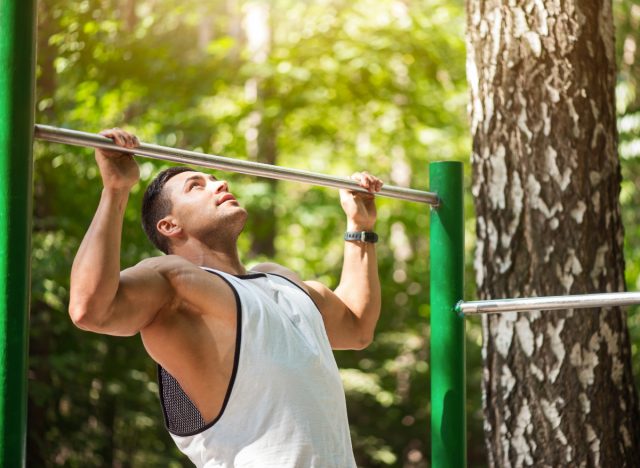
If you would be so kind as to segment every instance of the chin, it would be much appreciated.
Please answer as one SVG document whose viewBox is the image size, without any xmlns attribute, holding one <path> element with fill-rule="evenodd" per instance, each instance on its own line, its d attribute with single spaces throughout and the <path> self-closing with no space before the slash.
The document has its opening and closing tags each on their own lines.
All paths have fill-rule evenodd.
<svg viewBox="0 0 640 468">
<path fill-rule="evenodd" d="M 245 208 L 241 207 L 237 207 L 239 208 L 240 216 L 242 219 L 243 228 L 248 218 L 248 212 Z"/>
<path fill-rule="evenodd" d="M 229 214 L 219 221 L 217 229 L 223 229 L 231 233 L 236 233 L 238 234 L 243 231 L 246 224 L 248 218 L 248 214 L 247 210 L 239 206 L 238 209 Z"/>
</svg>

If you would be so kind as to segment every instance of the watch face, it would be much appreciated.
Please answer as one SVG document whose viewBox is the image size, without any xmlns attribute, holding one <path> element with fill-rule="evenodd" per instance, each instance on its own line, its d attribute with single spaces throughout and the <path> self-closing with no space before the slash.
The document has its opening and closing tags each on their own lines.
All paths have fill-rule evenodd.
<svg viewBox="0 0 640 468">
<path fill-rule="evenodd" d="M 378 238 L 377 234 L 373 232 L 366 232 L 365 235 L 365 241 L 368 242 L 377 242 Z"/>
</svg>

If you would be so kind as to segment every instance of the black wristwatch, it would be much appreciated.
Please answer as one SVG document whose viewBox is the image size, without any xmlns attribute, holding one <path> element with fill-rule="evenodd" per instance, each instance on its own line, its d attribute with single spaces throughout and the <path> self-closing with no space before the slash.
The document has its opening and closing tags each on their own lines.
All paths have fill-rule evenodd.
<svg viewBox="0 0 640 468">
<path fill-rule="evenodd" d="M 365 231 L 358 231 L 354 232 L 345 232 L 344 236 L 344 240 L 349 241 L 356 241 L 372 243 L 376 243 L 378 240 L 378 236 L 375 232 Z"/>
</svg>

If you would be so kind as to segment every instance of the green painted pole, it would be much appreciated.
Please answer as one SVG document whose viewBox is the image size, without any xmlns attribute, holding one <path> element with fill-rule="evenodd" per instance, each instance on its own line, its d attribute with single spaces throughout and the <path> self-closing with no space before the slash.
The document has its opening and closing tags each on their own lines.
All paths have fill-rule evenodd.
<svg viewBox="0 0 640 468">
<path fill-rule="evenodd" d="M 439 195 L 440 205 L 432 209 L 430 228 L 430 285 L 431 307 L 431 392 L 432 466 L 436 468 L 460 468 L 466 466 L 465 362 L 464 319 L 454 311 L 456 304 L 463 296 L 464 246 L 463 177 L 463 165 L 459 162 L 438 162 L 430 164 L 430 189 Z"/>
<path fill-rule="evenodd" d="M 26 448 L 28 325 L 30 269 L 30 243 L 32 200 L 32 158 L 35 63 L 35 0 L 0 0 L 0 468 L 24 467 Z"/>
</svg>

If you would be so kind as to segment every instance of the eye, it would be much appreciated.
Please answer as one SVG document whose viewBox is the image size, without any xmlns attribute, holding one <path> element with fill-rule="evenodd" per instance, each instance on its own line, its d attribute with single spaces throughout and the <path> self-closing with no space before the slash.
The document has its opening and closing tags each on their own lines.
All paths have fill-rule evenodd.
<svg viewBox="0 0 640 468">
<path fill-rule="evenodd" d="M 201 185 L 196 181 L 189 183 L 187 187 L 187 191 L 190 191 L 194 189 L 195 188 L 201 188 Z"/>
</svg>

